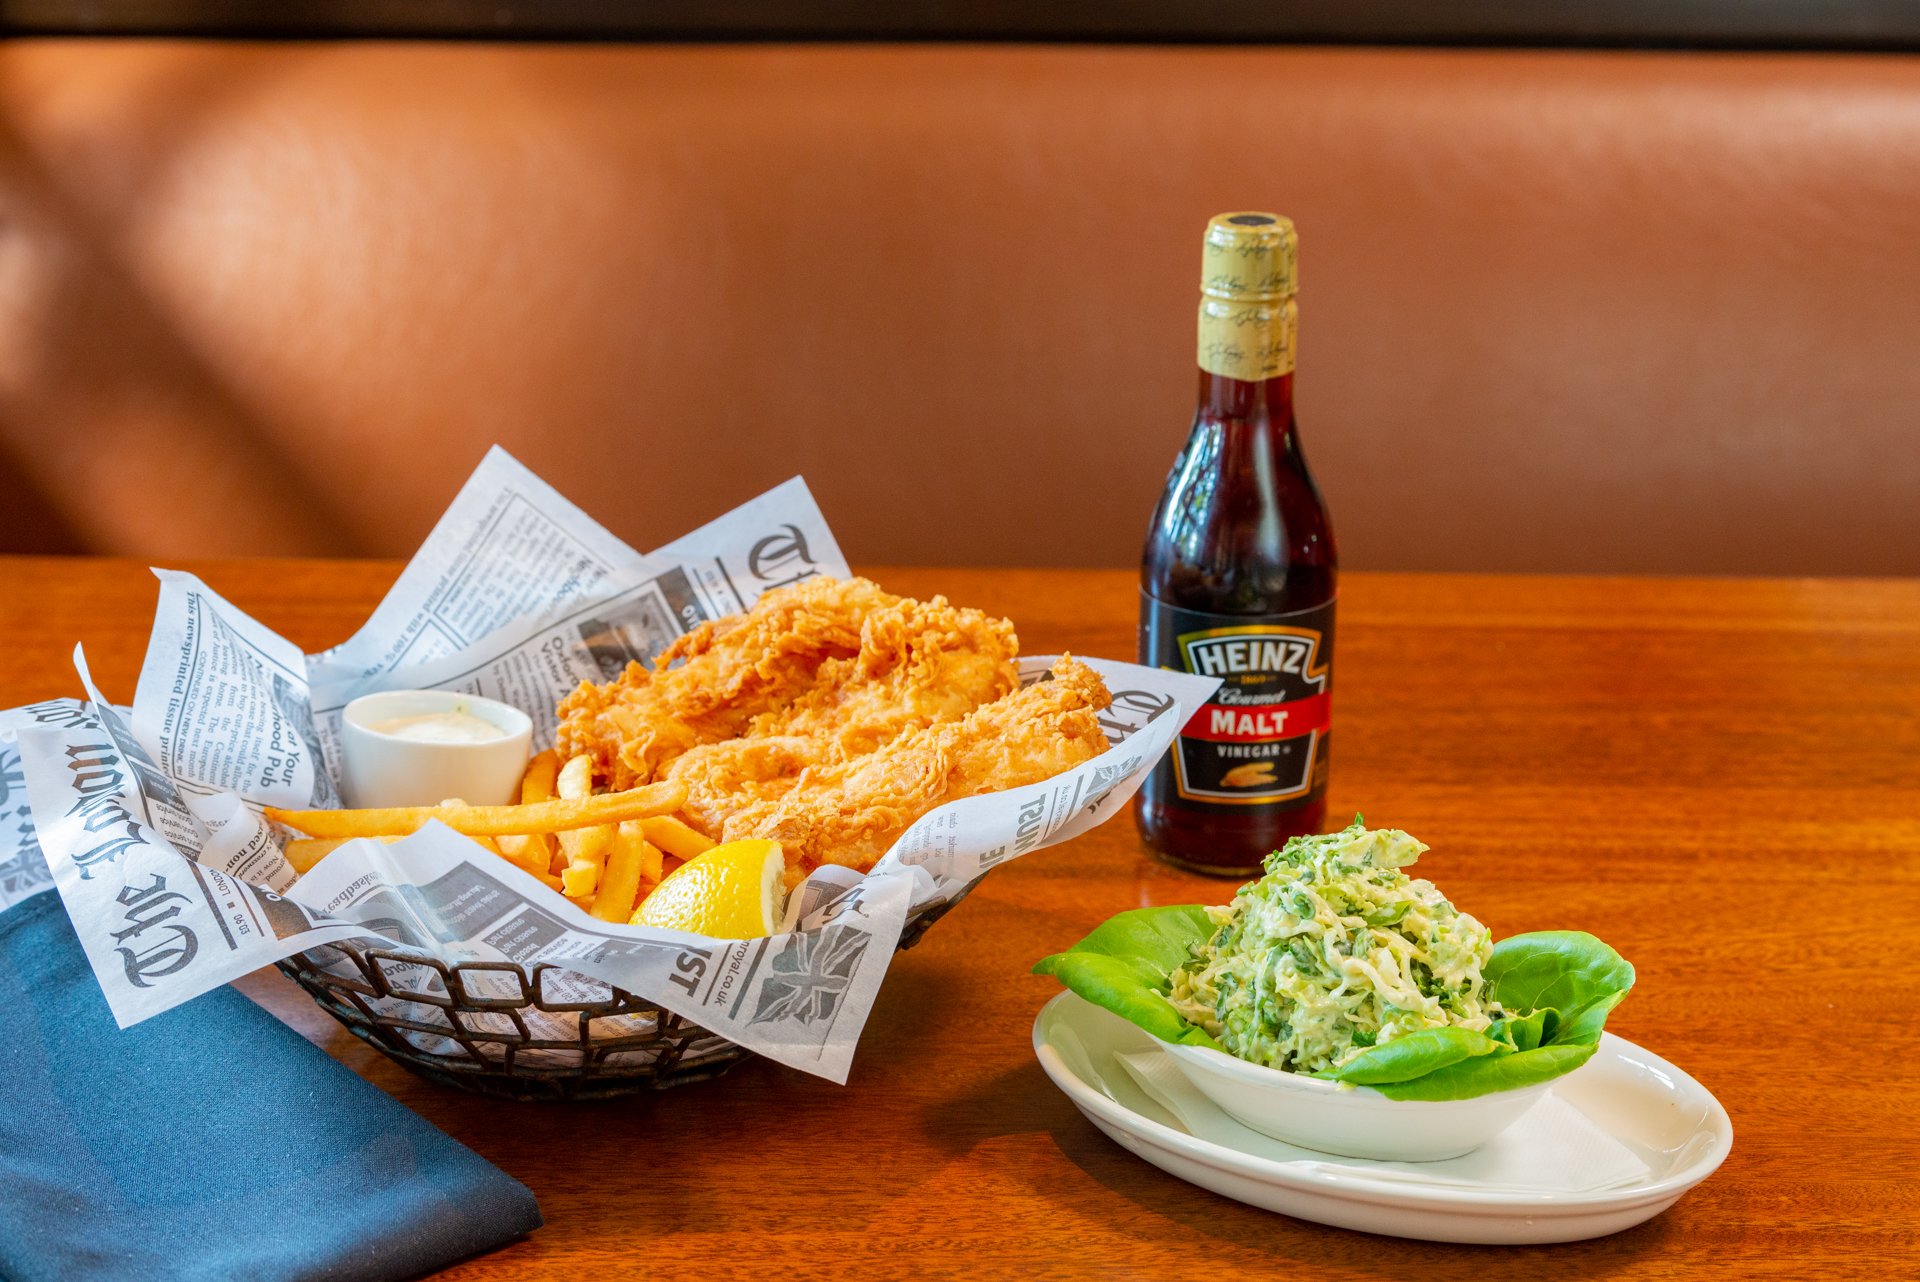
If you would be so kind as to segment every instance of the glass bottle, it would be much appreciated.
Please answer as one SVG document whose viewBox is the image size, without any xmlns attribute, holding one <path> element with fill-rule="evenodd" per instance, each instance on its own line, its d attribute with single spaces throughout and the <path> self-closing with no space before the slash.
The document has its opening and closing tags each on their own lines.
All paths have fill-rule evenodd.
<svg viewBox="0 0 1920 1282">
<path fill-rule="evenodd" d="M 1263 857 L 1291 836 L 1321 831 L 1325 820 L 1337 555 L 1328 514 L 1301 451 L 1292 402 L 1297 320 L 1297 237 L 1289 219 L 1270 213 L 1237 211 L 1212 218 L 1204 242 L 1198 352 L 1199 384 L 1196 416 L 1152 519 L 1142 558 L 1139 653 L 1142 663 L 1220 677 L 1223 685 L 1183 730 L 1136 799 L 1136 820 L 1147 845 L 1165 861 L 1192 870 L 1239 877 L 1259 872 Z"/>
</svg>

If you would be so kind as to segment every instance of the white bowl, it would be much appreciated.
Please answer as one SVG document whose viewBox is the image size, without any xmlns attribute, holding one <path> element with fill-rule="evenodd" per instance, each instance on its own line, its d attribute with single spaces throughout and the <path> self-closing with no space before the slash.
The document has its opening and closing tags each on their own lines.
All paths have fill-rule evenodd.
<svg viewBox="0 0 1920 1282">
<path fill-rule="evenodd" d="M 1520 1118 L 1551 1089 L 1552 1082 L 1460 1100 L 1444 1101 L 1396 1101 L 1368 1087 L 1348 1087 L 1308 1075 L 1286 1072 L 1247 1062 L 1210 1047 L 1167 1044 L 1164 1048 L 1186 1078 L 1226 1113 L 1255 1132 L 1326 1153 L 1379 1160 L 1430 1161 L 1456 1157 L 1478 1148 Z"/>
<path fill-rule="evenodd" d="M 526 713 L 498 701 L 456 692 L 427 690 L 377 692 L 353 700 L 344 708 L 344 791 L 349 805 L 364 807 L 432 805 L 454 797 L 475 805 L 508 804 L 518 799 L 519 786 L 529 758 L 532 724 Z M 394 719 L 447 712 L 466 713 L 499 729 L 499 737 L 473 742 L 425 742 L 383 732 L 373 727 Z"/>
</svg>

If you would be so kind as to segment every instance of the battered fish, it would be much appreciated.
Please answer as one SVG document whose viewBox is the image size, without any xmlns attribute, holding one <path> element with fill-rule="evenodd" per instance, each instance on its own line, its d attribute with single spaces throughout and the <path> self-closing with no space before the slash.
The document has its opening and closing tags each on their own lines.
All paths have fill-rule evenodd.
<svg viewBox="0 0 1920 1282">
<path fill-rule="evenodd" d="M 1111 700 L 1099 675 L 1069 654 L 1056 662 L 1049 677 L 973 710 L 960 720 L 940 722 L 904 732 L 870 753 L 828 763 L 804 765 L 796 779 L 771 789 L 763 782 L 676 769 L 671 776 L 689 784 L 688 812 L 699 814 L 713 836 L 726 841 L 754 836 L 782 841 L 791 869 L 801 874 L 825 862 L 869 869 L 912 822 L 944 802 L 1041 781 L 1092 758 L 1107 746 L 1096 716 Z M 762 749 L 786 766 L 797 759 L 781 755 L 795 750 L 788 739 L 771 739 Z"/>
<path fill-rule="evenodd" d="M 925 602 L 886 593 L 869 580 L 816 577 L 770 592 L 745 613 L 704 624 L 661 653 L 651 669 L 635 662 L 613 683 L 584 683 L 559 705 L 558 747 L 562 756 L 591 754 L 598 777 L 621 789 L 648 782 L 689 754 L 702 756 L 685 767 L 689 774 L 770 784 L 796 776 L 805 765 L 836 761 L 877 748 L 903 731 L 958 717 L 1014 688 L 1017 639 L 1008 621 L 952 606 L 941 596 Z"/>
</svg>

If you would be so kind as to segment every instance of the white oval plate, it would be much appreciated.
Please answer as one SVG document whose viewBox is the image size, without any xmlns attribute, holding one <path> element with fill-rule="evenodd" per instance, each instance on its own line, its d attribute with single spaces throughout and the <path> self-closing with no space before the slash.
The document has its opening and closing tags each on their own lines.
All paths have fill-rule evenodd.
<svg viewBox="0 0 1920 1282">
<path fill-rule="evenodd" d="M 1575 1241 L 1612 1234 L 1656 1216 L 1720 1166 L 1732 1146 L 1732 1126 L 1724 1109 L 1705 1088 L 1677 1067 L 1623 1039 L 1606 1033 L 1595 1056 L 1582 1068 L 1555 1083 L 1555 1092 L 1640 1157 L 1650 1169 L 1645 1181 L 1590 1193 L 1483 1191 L 1367 1179 L 1363 1169 L 1328 1171 L 1251 1155 L 1191 1136 L 1142 1093 L 1111 1056 L 1153 1049 L 1152 1035 L 1066 991 L 1043 1006 L 1034 1024 L 1034 1049 L 1044 1071 L 1094 1125 L 1123 1148 L 1177 1177 L 1244 1203 L 1314 1222 L 1392 1236 L 1460 1243 L 1511 1244 Z"/>
</svg>

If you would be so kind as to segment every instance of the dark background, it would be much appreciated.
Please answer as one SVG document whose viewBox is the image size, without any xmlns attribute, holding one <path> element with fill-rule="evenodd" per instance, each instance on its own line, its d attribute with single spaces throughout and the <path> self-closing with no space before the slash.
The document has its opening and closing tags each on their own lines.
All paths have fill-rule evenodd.
<svg viewBox="0 0 1920 1282">
<path fill-rule="evenodd" d="M 0 31 L 18 34 L 161 34 L 250 37 L 404 37 L 579 40 L 846 39 L 1339 43 L 1904 51 L 1920 49 L 1920 5 L 1907 0 L 1038 0 L 642 0 L 295 0 L 271 5 L 230 0 L 14 0 L 0 4 Z"/>
</svg>

